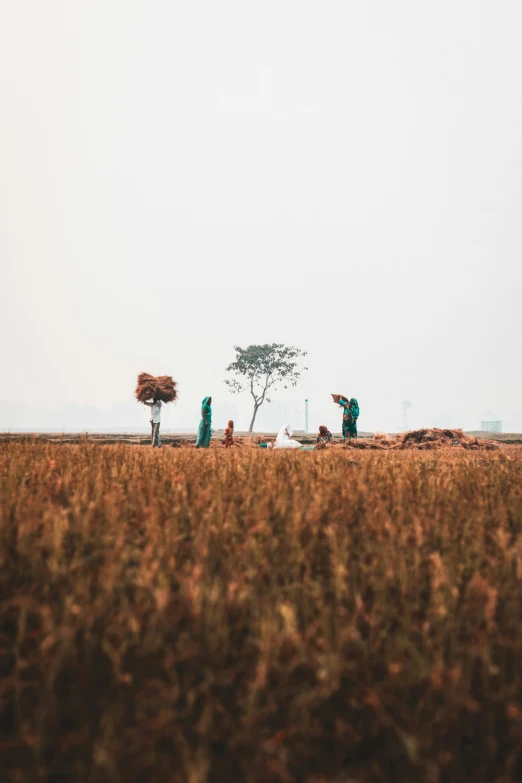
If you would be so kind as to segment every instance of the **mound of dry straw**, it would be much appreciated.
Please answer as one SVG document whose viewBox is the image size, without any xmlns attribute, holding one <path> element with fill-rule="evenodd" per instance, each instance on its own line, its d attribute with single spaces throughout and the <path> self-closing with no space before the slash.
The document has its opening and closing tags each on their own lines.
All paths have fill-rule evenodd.
<svg viewBox="0 0 522 783">
<path fill-rule="evenodd" d="M 375 433 L 373 440 L 367 439 L 350 440 L 345 443 L 343 447 L 350 448 L 385 450 L 405 450 L 409 449 L 426 450 L 437 450 L 445 448 L 461 448 L 469 450 L 493 450 L 498 448 L 498 444 L 490 440 L 482 440 L 465 435 L 461 429 L 454 429 L 425 428 L 396 435 L 388 435 L 384 433 Z"/>
<path fill-rule="evenodd" d="M 153 376 L 147 373 L 139 373 L 137 385 L 135 392 L 136 399 L 142 403 L 153 399 L 155 392 L 158 392 L 159 399 L 163 402 L 167 403 L 175 401 L 178 395 L 177 388 L 177 384 L 171 376 Z"/>
</svg>

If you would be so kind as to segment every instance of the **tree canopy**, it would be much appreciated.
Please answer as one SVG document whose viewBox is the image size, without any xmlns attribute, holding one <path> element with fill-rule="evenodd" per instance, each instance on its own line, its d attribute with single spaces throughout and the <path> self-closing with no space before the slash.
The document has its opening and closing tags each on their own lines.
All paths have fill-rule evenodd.
<svg viewBox="0 0 522 783">
<path fill-rule="evenodd" d="M 299 370 L 299 360 L 307 354 L 294 346 L 288 346 L 273 343 L 261 345 L 251 345 L 246 348 L 235 346 L 236 358 L 225 370 L 236 376 L 225 381 L 232 393 L 241 393 L 249 389 L 254 401 L 254 408 L 249 430 L 252 431 L 258 410 L 265 401 L 271 402 L 266 393 L 281 386 L 285 389 L 291 386 L 296 386 L 301 376 L 302 371 L 307 370 L 306 366 Z"/>
</svg>

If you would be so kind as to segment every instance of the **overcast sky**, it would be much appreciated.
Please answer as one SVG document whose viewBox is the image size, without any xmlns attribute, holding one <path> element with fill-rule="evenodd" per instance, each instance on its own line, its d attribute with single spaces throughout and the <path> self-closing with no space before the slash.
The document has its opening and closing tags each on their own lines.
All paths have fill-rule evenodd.
<svg viewBox="0 0 522 783">
<path fill-rule="evenodd" d="M 484 416 L 503 419 L 505 429 L 522 431 L 522 46 L 522 4 L 517 0 L 234 1 L 126 0 L 0 0 L 0 428 L 55 425 L 57 417 L 89 428 L 94 408 L 105 412 L 106 426 L 145 423 L 148 416 L 132 399 L 137 373 L 172 374 L 179 382 L 180 400 L 165 417 L 165 427 L 197 426 L 201 398 L 211 394 L 216 404 L 215 427 L 231 412 L 240 428 L 248 425 L 249 401 L 233 399 L 223 381 L 235 345 L 281 341 L 308 351 L 308 370 L 298 388 L 272 398 L 280 404 L 259 421 L 275 428 L 281 416 L 294 409 L 298 429 L 304 397 L 310 399 L 310 427 L 324 423 L 338 430 L 341 418 L 328 393 L 338 392 L 359 398 L 361 429 L 401 429 L 403 400 L 410 400 L 409 426 L 444 424 L 476 429 Z"/>
</svg>

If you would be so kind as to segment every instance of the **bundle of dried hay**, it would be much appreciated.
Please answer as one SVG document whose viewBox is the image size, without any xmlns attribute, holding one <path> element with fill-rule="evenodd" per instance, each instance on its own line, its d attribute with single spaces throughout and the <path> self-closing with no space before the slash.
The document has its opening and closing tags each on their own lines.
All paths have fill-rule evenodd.
<svg viewBox="0 0 522 783">
<path fill-rule="evenodd" d="M 462 442 L 465 438 L 464 433 L 460 430 L 455 430 L 432 428 L 423 428 L 418 430 L 408 432 L 403 435 L 402 440 L 403 446 L 411 448 L 418 445 L 440 441 L 444 442 L 448 441 L 452 442 Z"/>
<path fill-rule="evenodd" d="M 398 442 L 397 436 L 393 436 L 383 432 L 375 432 L 373 437 L 376 442 L 382 445 L 390 446 Z"/>
<path fill-rule="evenodd" d="M 427 450 L 447 448 L 462 448 L 470 450 L 492 450 L 498 448 L 498 444 L 494 442 L 486 440 L 478 440 L 477 438 L 468 436 L 460 429 L 455 430 L 434 428 L 424 428 L 419 430 L 408 432 L 402 435 L 400 449 L 414 449 Z"/>
<path fill-rule="evenodd" d="M 343 448 L 348 449 L 373 450 L 385 450 L 389 447 L 385 443 L 366 438 L 348 439 L 342 445 Z"/>
<path fill-rule="evenodd" d="M 250 439 L 253 443 L 258 445 L 270 442 L 271 441 L 275 440 L 275 439 L 265 435 L 252 435 L 254 436 L 250 436 Z"/>
<path fill-rule="evenodd" d="M 262 444 L 270 442 L 271 439 L 264 436 L 258 435 L 254 435 L 252 436 L 245 436 L 241 438 L 236 438 L 236 441 L 242 446 L 259 448 L 258 447 Z"/>
<path fill-rule="evenodd" d="M 378 450 L 408 450 L 412 449 L 424 451 L 446 449 L 451 448 L 471 450 L 492 450 L 500 448 L 498 444 L 490 440 L 478 440 L 477 438 L 468 436 L 459 429 L 454 430 L 433 428 L 424 428 L 419 430 L 411 431 L 398 435 L 387 435 L 383 433 L 375 433 L 373 440 L 365 438 L 350 439 L 341 445 L 345 449 Z"/>
<path fill-rule="evenodd" d="M 331 394 L 331 395 L 335 404 L 340 404 L 340 400 L 342 400 L 348 403 L 350 401 L 344 395 L 338 394 Z"/>
<path fill-rule="evenodd" d="M 178 395 L 176 383 L 171 376 L 153 376 L 147 373 L 140 373 L 135 392 L 137 400 L 142 403 L 153 399 L 155 393 L 157 392 L 159 398 L 162 402 L 167 403 L 176 401 Z"/>
<path fill-rule="evenodd" d="M 226 448 L 224 443 L 222 439 L 212 439 L 210 442 L 210 449 L 222 449 Z M 241 438 L 234 438 L 234 442 L 227 448 L 240 448 L 246 445 L 251 445 L 243 442 Z"/>
</svg>

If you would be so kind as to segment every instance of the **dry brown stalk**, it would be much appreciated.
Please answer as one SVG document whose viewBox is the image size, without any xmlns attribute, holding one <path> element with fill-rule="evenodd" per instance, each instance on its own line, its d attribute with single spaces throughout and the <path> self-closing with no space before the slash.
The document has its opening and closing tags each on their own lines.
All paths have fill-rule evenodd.
<svg viewBox="0 0 522 783">
<path fill-rule="evenodd" d="M 522 449 L 515 446 L 492 452 L 438 446 L 456 434 L 425 431 L 394 447 L 355 451 L 340 445 L 317 451 L 269 454 L 262 448 L 196 450 L 194 446 L 155 450 L 130 445 L 58 444 L 35 439 L 0 442 L 0 766 L 2 783 L 139 783 L 318 782 L 517 783 L 522 779 Z"/>
</svg>

